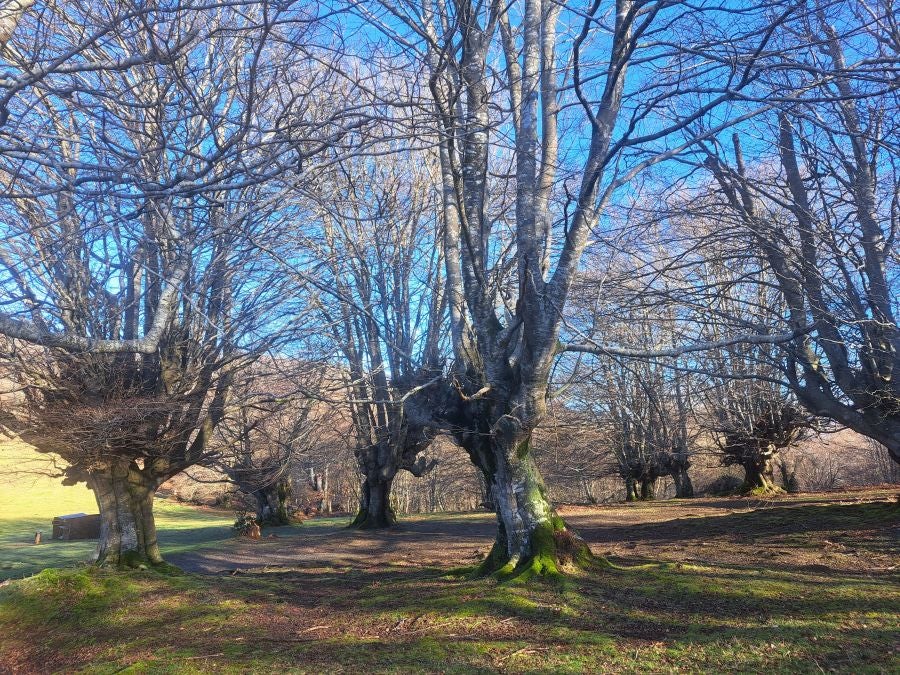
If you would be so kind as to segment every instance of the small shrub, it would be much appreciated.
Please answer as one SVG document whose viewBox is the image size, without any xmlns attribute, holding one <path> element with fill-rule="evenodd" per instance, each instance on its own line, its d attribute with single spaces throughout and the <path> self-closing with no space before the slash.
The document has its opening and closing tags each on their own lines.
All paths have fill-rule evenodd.
<svg viewBox="0 0 900 675">
<path fill-rule="evenodd" d="M 254 527 L 258 527 L 259 524 L 254 513 L 245 511 L 240 511 L 237 515 L 233 528 L 240 534 L 246 534 Z"/>
</svg>

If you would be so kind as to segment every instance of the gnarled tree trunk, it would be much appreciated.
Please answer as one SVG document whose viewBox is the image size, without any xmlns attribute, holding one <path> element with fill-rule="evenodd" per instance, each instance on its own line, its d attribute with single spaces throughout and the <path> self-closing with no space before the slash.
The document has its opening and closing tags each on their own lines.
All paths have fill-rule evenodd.
<svg viewBox="0 0 900 675">
<path fill-rule="evenodd" d="M 649 501 L 655 499 L 657 478 L 641 478 L 640 495 L 640 499 L 643 501 Z"/>
<path fill-rule="evenodd" d="M 134 462 L 115 462 L 103 467 L 94 468 L 88 475 L 88 484 L 94 492 L 99 507 L 101 524 L 100 537 L 95 555 L 95 563 L 102 566 L 110 565 L 136 567 L 142 564 L 159 564 L 163 562 L 158 543 L 153 510 L 154 497 L 157 486 L 155 481 L 146 477 Z"/>
<path fill-rule="evenodd" d="M 498 533 L 491 552 L 480 568 L 481 574 L 496 574 L 501 578 L 516 578 L 524 580 L 536 575 L 555 576 L 560 574 L 560 567 L 565 565 L 584 566 L 593 558 L 589 547 L 558 515 L 548 499 L 543 481 L 530 453 L 531 431 L 524 434 L 510 435 L 496 434 L 492 442 L 494 467 L 492 489 L 498 520 Z"/>
<path fill-rule="evenodd" d="M 758 494 L 763 493 L 777 493 L 782 491 L 775 481 L 774 474 L 776 453 L 766 451 L 746 455 L 742 462 L 745 473 L 743 492 Z"/>
<path fill-rule="evenodd" d="M 636 483 L 632 476 L 625 477 L 626 501 L 631 502 L 639 500 L 639 496 Z"/>
<path fill-rule="evenodd" d="M 362 486 L 359 512 L 349 527 L 361 529 L 375 529 L 388 528 L 397 524 L 396 516 L 390 504 L 390 498 L 392 483 L 397 471 L 380 472 L 372 472 L 367 475 Z"/>
<path fill-rule="evenodd" d="M 286 478 L 254 490 L 253 495 L 257 502 L 256 517 L 258 523 L 277 526 L 290 524 L 291 520 L 288 511 L 287 505 L 292 493 L 290 482 Z"/>
</svg>

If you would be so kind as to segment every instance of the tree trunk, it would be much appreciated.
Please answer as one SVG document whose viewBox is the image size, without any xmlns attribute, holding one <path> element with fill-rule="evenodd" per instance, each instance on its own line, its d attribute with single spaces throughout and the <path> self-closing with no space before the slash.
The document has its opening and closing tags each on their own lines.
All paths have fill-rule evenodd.
<svg viewBox="0 0 900 675">
<path fill-rule="evenodd" d="M 649 501 L 655 499 L 656 485 L 657 479 L 642 479 L 640 489 L 640 499 L 643 501 Z"/>
<path fill-rule="evenodd" d="M 291 521 L 288 511 L 288 504 L 292 491 L 289 481 L 281 480 L 277 482 L 258 489 L 253 493 L 257 501 L 256 518 L 258 523 L 275 526 L 288 525 Z"/>
<path fill-rule="evenodd" d="M 782 491 L 775 482 L 774 475 L 774 464 L 775 457 L 774 453 L 765 453 L 744 459 L 742 463 L 745 473 L 743 489 L 744 493 L 763 494 L 777 493 Z"/>
<path fill-rule="evenodd" d="M 674 484 L 676 498 L 690 498 L 694 496 L 694 488 L 688 470 L 691 465 L 686 443 L 680 443 L 670 457 L 667 465 Z"/>
<path fill-rule="evenodd" d="M 515 579 L 524 581 L 533 576 L 559 576 L 561 567 L 568 565 L 583 567 L 591 561 L 592 555 L 588 546 L 556 513 L 548 499 L 543 481 L 530 454 L 531 433 L 506 443 L 501 437 L 492 440 L 495 468 L 492 485 L 492 492 L 498 519 L 498 534 L 491 552 L 478 570 L 483 574 L 495 574 L 502 579 Z"/>
<path fill-rule="evenodd" d="M 359 513 L 349 527 L 360 529 L 379 529 L 393 527 L 397 522 L 396 516 L 390 504 L 391 487 L 394 475 L 387 478 L 383 475 L 371 474 L 363 482 Z"/>
<path fill-rule="evenodd" d="M 155 481 L 148 479 L 134 463 L 119 462 L 106 467 L 98 468 L 88 474 L 88 483 L 95 495 L 100 513 L 100 535 L 95 556 L 95 564 L 102 566 L 112 565 L 134 567 L 144 564 L 160 565 L 163 561 L 158 544 L 153 511 L 153 504 L 156 486 Z"/>
<path fill-rule="evenodd" d="M 633 477 L 630 476 L 625 478 L 626 494 L 626 501 L 631 502 L 635 501 L 639 498 L 635 481 Z"/>
</svg>

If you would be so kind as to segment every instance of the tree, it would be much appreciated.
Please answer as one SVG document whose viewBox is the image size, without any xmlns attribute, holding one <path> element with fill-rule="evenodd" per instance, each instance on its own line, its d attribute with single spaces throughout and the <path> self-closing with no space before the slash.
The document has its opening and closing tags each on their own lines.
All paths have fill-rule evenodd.
<svg viewBox="0 0 900 675">
<path fill-rule="evenodd" d="M 442 251 L 434 216 L 436 193 L 426 161 L 409 153 L 381 156 L 377 161 L 362 157 L 336 164 L 328 180 L 322 182 L 316 202 L 315 217 L 320 226 L 319 239 L 306 235 L 315 255 L 323 264 L 314 282 L 320 290 L 318 305 L 334 346 L 343 359 L 347 382 L 348 406 L 354 429 L 356 458 L 363 481 L 359 511 L 351 526 L 363 529 L 391 527 L 397 520 L 390 503 L 391 487 L 398 471 L 405 470 L 419 477 L 432 466 L 421 457 L 436 435 L 428 409 L 429 388 L 438 382 L 442 373 L 440 332 L 445 311 L 442 271 Z"/>
<path fill-rule="evenodd" d="M 217 468 L 222 470 L 241 492 L 252 500 L 257 523 L 261 525 L 287 525 L 292 521 L 290 510 L 298 473 L 305 480 L 302 461 L 317 448 L 333 414 L 329 406 L 321 404 L 320 399 L 327 394 L 327 384 L 323 381 L 326 370 L 323 364 L 309 361 L 289 360 L 282 358 L 259 361 L 242 374 L 241 381 L 232 386 L 233 395 L 225 415 L 216 432 Z M 310 478 L 311 487 L 321 492 L 322 481 L 312 474 Z"/>
<path fill-rule="evenodd" d="M 209 457 L 211 434 L 224 415 L 235 375 L 281 341 L 300 312 L 302 293 L 271 273 L 265 239 L 277 230 L 280 185 L 271 179 L 296 170 L 295 154 L 322 148 L 303 115 L 313 97 L 319 102 L 328 89 L 320 73 L 297 68 L 302 56 L 286 37 L 300 39 L 314 23 L 270 15 L 265 3 L 159 12 L 148 22 L 142 12 L 98 29 L 104 37 L 83 50 L 80 57 L 100 65 L 53 71 L 16 97 L 17 112 L 3 129 L 0 259 L 0 299 L 6 312 L 0 320 L 0 332 L 32 344 L 13 349 L 17 373 L 27 397 L 26 419 L 33 444 L 68 461 L 67 481 L 87 481 L 97 497 L 102 525 L 96 560 L 102 564 L 161 563 L 152 510 L 154 490 L 169 477 Z M 336 125 L 316 121 L 315 134 L 335 134 Z M 148 43 L 159 58 L 129 60 L 130 55 L 143 54 Z M 64 39 L 72 25 L 63 21 L 58 28 Z"/>
<path fill-rule="evenodd" d="M 550 372 L 558 352 L 561 320 L 582 254 L 610 199 L 642 169 L 679 151 L 663 141 L 733 96 L 748 83 L 746 70 L 704 61 L 703 85 L 684 81 L 697 53 L 655 48 L 703 25 L 703 51 L 717 49 L 715 14 L 668 2 L 620 2 L 604 16 L 599 0 L 584 10 L 532 0 L 512 3 L 381 2 L 389 18 L 367 14 L 367 18 L 402 45 L 403 53 L 427 68 L 433 131 L 440 153 L 443 195 L 444 241 L 456 377 L 463 402 L 463 433 L 480 442 L 469 453 L 490 481 L 498 518 L 498 537 L 481 571 L 515 575 L 556 574 L 562 562 L 587 563 L 590 551 L 554 512 L 531 452 L 532 433 L 546 413 Z M 748 49 L 730 30 L 726 40 L 741 61 L 766 44 L 766 35 Z"/>
<path fill-rule="evenodd" d="M 706 146 L 705 165 L 720 188 L 714 208 L 722 228 L 720 236 L 730 235 L 742 242 L 753 241 L 771 271 L 785 310 L 768 316 L 770 325 L 785 324 L 798 334 L 781 352 L 789 385 L 803 405 L 885 445 L 900 463 L 900 330 L 897 323 L 898 304 L 896 238 L 900 216 L 897 141 L 896 30 L 889 3 L 864 8 L 853 3 L 836 3 L 796 16 L 781 35 L 781 51 L 771 57 L 758 93 L 772 103 L 772 112 L 734 134 L 730 142 Z"/>
<path fill-rule="evenodd" d="M 723 456 L 723 464 L 741 466 L 744 471 L 743 492 L 754 494 L 768 494 L 782 491 L 775 482 L 775 470 L 778 464 L 780 452 L 796 444 L 812 427 L 812 421 L 803 409 L 773 387 L 764 383 L 744 380 L 738 382 L 732 381 L 714 388 L 711 400 L 712 429 L 716 432 L 716 440 Z"/>
</svg>

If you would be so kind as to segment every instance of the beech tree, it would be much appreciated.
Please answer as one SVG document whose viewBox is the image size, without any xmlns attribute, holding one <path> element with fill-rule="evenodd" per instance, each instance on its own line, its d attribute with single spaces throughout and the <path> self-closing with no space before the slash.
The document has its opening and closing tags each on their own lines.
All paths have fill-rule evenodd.
<svg viewBox="0 0 900 675">
<path fill-rule="evenodd" d="M 680 151 L 665 140 L 739 92 L 749 81 L 748 63 L 770 37 L 763 31 L 749 47 L 728 27 L 727 42 L 740 68 L 703 58 L 703 84 L 686 80 L 698 52 L 713 53 L 720 39 L 715 14 L 672 2 L 626 1 L 607 7 L 598 0 L 583 8 L 534 0 L 513 3 L 381 1 L 388 17 L 357 9 L 402 47 L 402 55 L 427 68 L 431 112 L 442 170 L 444 241 L 456 378 L 465 413 L 456 417 L 468 436 L 482 441 L 470 454 L 489 479 L 498 516 L 498 537 L 481 571 L 515 575 L 556 574 L 562 562 L 587 563 L 590 550 L 555 513 L 531 454 L 531 436 L 546 412 L 550 372 L 558 352 L 561 317 L 584 250 L 608 203 L 640 170 Z M 683 51 L 667 47 L 682 35 L 700 35 L 698 49 Z"/>
<path fill-rule="evenodd" d="M 21 343 L 10 353 L 26 397 L 26 436 L 41 450 L 57 453 L 68 462 L 67 481 L 86 481 L 97 497 L 102 524 L 96 559 L 101 564 L 161 563 L 152 512 L 154 490 L 167 478 L 209 457 L 209 439 L 226 411 L 235 375 L 269 349 L 275 349 L 301 313 L 302 295 L 295 283 L 271 274 L 265 238 L 277 232 L 279 193 L 286 188 L 271 178 L 297 175 L 296 154 L 314 155 L 325 137 L 340 133 L 336 124 L 320 118 L 329 109 L 308 104 L 326 99 L 329 72 L 304 67 L 305 55 L 295 46 L 314 33 L 315 21 L 270 13 L 268 5 L 248 3 L 240 6 L 138 13 L 96 29 L 100 36 L 80 52 L 81 66 L 47 73 L 10 101 L 10 118 L 0 132 L 0 205 L 3 215 L 0 227 L 0 331 Z M 50 11 L 46 32 L 55 43 L 73 39 L 74 23 Z"/>
<path fill-rule="evenodd" d="M 834 3 L 794 17 L 779 39 L 780 50 L 761 81 L 759 95 L 770 101 L 772 111 L 721 142 L 706 144 L 704 164 L 720 190 L 713 208 L 720 225 L 719 238 L 730 236 L 741 246 L 752 240 L 774 277 L 784 311 L 768 315 L 770 325 L 788 325 L 797 334 L 781 353 L 786 378 L 800 402 L 817 415 L 826 416 L 885 445 L 900 463 L 900 329 L 897 322 L 898 303 L 896 239 L 900 214 L 898 161 L 896 20 L 889 2 L 864 7 L 855 3 Z"/>
<path fill-rule="evenodd" d="M 397 520 L 390 503 L 391 487 L 397 472 L 403 469 L 419 477 L 432 466 L 422 456 L 438 432 L 431 424 L 429 389 L 441 379 L 441 330 L 446 306 L 443 286 L 442 249 L 435 218 L 435 204 L 438 194 L 424 159 L 408 153 L 385 155 L 375 161 L 362 157 L 338 163 L 319 189 L 314 213 L 321 230 L 319 238 L 308 242 L 323 265 L 313 281 L 319 290 L 318 307 L 346 370 L 348 406 L 354 429 L 355 456 L 363 479 L 359 511 L 351 526 L 365 529 L 391 527 Z"/>
<path fill-rule="evenodd" d="M 302 469 L 305 459 L 317 449 L 328 425 L 334 415 L 330 407 L 321 404 L 320 398 L 328 394 L 323 363 L 282 357 L 277 359 L 263 359 L 242 373 L 241 379 L 232 386 L 232 397 L 222 422 L 218 425 L 214 441 L 217 458 L 213 462 L 252 502 L 257 523 L 261 525 L 288 525 L 291 521 L 291 500 L 298 474 L 305 480 Z M 321 478 L 317 486 L 314 473 L 310 478 L 311 487 L 321 489 Z"/>
</svg>

